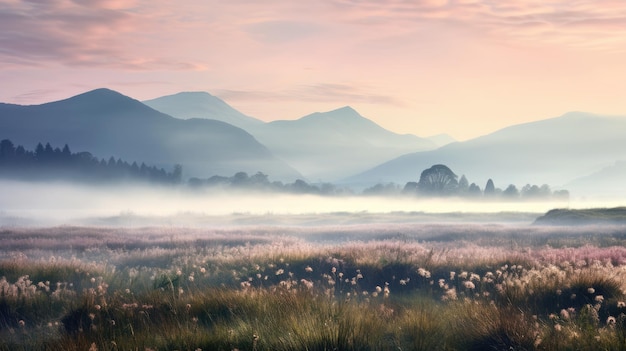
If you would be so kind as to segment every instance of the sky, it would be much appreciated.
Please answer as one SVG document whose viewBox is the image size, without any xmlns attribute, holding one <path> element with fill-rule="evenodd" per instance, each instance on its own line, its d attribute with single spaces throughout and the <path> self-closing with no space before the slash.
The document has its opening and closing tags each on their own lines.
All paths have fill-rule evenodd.
<svg viewBox="0 0 626 351">
<path fill-rule="evenodd" d="M 331 110 L 348 105 L 390 131 L 425 136 L 447 133 L 460 141 L 480 136 L 510 125 L 559 116 L 572 110 L 626 116 L 626 1 L 620 0 L 327 0 L 305 1 L 283 0 L 180 0 L 0 0 L 0 102 L 23 104 L 36 104 L 63 99 L 93 89 L 106 87 L 142 101 L 183 91 L 205 91 L 217 96 L 241 112 L 262 120 L 295 119 L 314 112 Z"/>
</svg>

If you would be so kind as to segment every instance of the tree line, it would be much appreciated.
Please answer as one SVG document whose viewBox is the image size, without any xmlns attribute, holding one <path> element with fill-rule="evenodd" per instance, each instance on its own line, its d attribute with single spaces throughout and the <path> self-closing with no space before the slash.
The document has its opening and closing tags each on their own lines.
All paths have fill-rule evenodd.
<svg viewBox="0 0 626 351">
<path fill-rule="evenodd" d="M 426 196 L 450 196 L 473 197 L 495 198 L 508 199 L 543 199 L 552 198 L 565 199 L 569 198 L 569 192 L 566 190 L 560 190 L 552 191 L 549 185 L 545 184 L 540 186 L 527 184 L 519 190 L 514 184 L 510 184 L 503 190 L 496 187 L 492 179 L 488 179 L 483 189 L 478 185 L 474 183 L 470 184 L 464 174 L 459 178 L 451 169 L 444 165 L 439 164 L 431 167 L 423 171 L 418 182 L 408 182 L 404 187 L 403 192 L 409 194 L 414 194 Z"/>
<path fill-rule="evenodd" d="M 16 147 L 10 139 L 5 139 L 0 142 L 0 177 L 30 180 L 64 179 L 75 180 L 100 181 L 139 180 L 167 184 L 182 184 L 182 166 L 177 164 L 170 173 L 158 167 L 135 162 L 131 164 L 118 158 L 99 159 L 88 152 L 72 152 L 66 143 L 63 148 L 53 147 L 47 142 L 44 146 L 40 141 L 32 152 L 20 145 Z M 474 198 L 527 199 L 569 198 L 569 192 L 565 190 L 553 191 L 546 183 L 540 186 L 528 184 L 519 189 L 513 184 L 508 185 L 504 190 L 496 187 L 490 178 L 482 189 L 477 183 L 470 183 L 464 174 L 459 178 L 449 167 L 439 164 L 426 169 L 422 172 L 418 181 L 407 182 L 403 187 L 394 183 L 378 184 L 363 190 L 362 194 L 384 196 L 405 194 L 429 197 L 441 197 L 450 196 Z M 269 176 L 261 172 L 250 175 L 245 172 L 239 172 L 230 177 L 216 175 L 206 179 L 191 178 L 186 182 L 187 186 L 198 188 L 202 187 L 224 189 L 237 189 L 261 191 L 274 191 L 301 194 L 336 195 L 355 195 L 351 189 L 337 186 L 330 183 L 311 184 L 300 178 L 291 183 L 269 180 Z"/>
<path fill-rule="evenodd" d="M 284 183 L 280 181 L 270 181 L 269 176 L 261 172 L 250 175 L 245 172 L 239 172 L 229 177 L 216 175 L 206 179 L 194 178 L 190 178 L 188 182 L 189 186 L 198 188 L 205 187 L 217 189 L 230 190 L 237 189 L 259 191 L 269 191 L 300 194 L 337 195 L 343 195 L 353 193 L 348 189 L 338 187 L 330 183 L 311 184 L 301 179 L 297 179 L 292 183 Z"/>
<path fill-rule="evenodd" d="M 88 152 L 72 152 L 66 143 L 63 148 L 53 147 L 48 142 L 44 146 L 40 141 L 34 150 L 27 150 L 22 145 L 16 146 L 10 139 L 5 139 L 0 142 L 0 176 L 30 180 L 55 179 L 65 179 L 95 181 L 138 180 L 160 183 L 180 183 L 182 179 L 182 166 L 175 165 L 173 171 L 169 172 L 155 166 L 147 166 L 144 162 L 139 165 L 136 161 L 131 164 L 126 161 L 112 157 L 107 160 L 99 159 Z"/>
</svg>

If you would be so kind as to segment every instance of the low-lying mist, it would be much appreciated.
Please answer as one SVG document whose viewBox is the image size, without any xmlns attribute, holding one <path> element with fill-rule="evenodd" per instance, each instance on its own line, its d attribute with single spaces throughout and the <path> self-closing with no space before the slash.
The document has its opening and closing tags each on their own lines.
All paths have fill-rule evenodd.
<svg viewBox="0 0 626 351">
<path fill-rule="evenodd" d="M 416 220 L 425 221 L 466 220 L 470 221 L 484 218 L 465 214 L 489 214 L 507 219 L 504 214 L 540 214 L 554 208 L 583 208 L 620 206 L 619 202 L 574 200 L 564 201 L 515 202 L 471 201 L 453 198 L 445 199 L 431 199 L 403 196 L 393 197 L 355 196 L 324 196 L 275 193 L 252 193 L 243 191 L 229 192 L 176 187 L 129 184 L 95 186 L 70 184 L 61 182 L 37 183 L 14 181 L 0 181 L 0 225 L 49 225 L 91 223 L 96 219 L 151 217 L 156 218 L 168 218 L 171 224 L 185 224 L 185 218 L 196 217 L 212 217 L 217 224 L 219 216 L 224 224 L 231 223 L 233 217 L 273 218 L 296 217 L 305 222 L 311 219 L 310 215 L 334 214 L 337 220 L 346 221 L 349 216 L 360 216 L 361 220 L 378 221 L 376 214 L 394 214 L 404 221 Z M 537 216 L 508 216 L 517 221 L 531 221 Z M 370 217 L 364 219 L 365 213 Z"/>
</svg>

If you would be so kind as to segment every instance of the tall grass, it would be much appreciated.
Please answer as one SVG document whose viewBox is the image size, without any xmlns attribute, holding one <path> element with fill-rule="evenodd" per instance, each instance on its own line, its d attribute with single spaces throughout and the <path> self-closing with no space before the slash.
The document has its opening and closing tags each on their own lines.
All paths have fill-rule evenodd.
<svg viewBox="0 0 626 351">
<path fill-rule="evenodd" d="M 389 350 L 525 350 L 622 349 L 626 338 L 626 306 L 624 293 L 626 278 L 626 249 L 597 246 L 598 237 L 582 243 L 578 229 L 571 232 L 561 229 L 538 229 L 524 237 L 519 228 L 485 226 L 464 234 L 457 241 L 447 234 L 461 231 L 460 227 L 428 226 L 431 232 L 409 225 L 401 236 L 373 226 L 366 230 L 361 238 L 352 226 L 348 235 L 345 227 L 275 228 L 217 230 L 164 228 L 117 229 L 97 228 L 64 228 L 4 230 L 0 236 L 7 244 L 0 258 L 0 350 Z M 537 239 L 550 234 L 563 243 L 578 240 L 576 247 L 549 246 Z M 340 244 L 310 240 L 323 231 L 325 238 L 334 233 L 346 236 Z M 518 238 L 527 244 L 511 243 L 511 238 Z"/>
</svg>

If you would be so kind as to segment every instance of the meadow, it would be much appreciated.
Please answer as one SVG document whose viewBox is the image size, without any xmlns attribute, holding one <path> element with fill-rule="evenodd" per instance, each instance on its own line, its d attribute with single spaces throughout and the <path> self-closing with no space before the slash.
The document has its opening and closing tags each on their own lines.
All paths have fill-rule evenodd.
<svg viewBox="0 0 626 351">
<path fill-rule="evenodd" d="M 303 216 L 235 215 L 222 217 L 198 216 L 194 218 L 149 220 L 128 214 L 87 225 L 65 226 L 4 226 L 0 230 L 0 350 L 469 350 L 623 350 L 626 346 L 626 226 L 534 226 L 530 214 L 481 215 L 400 213 L 386 214 L 334 214 Z"/>
</svg>

